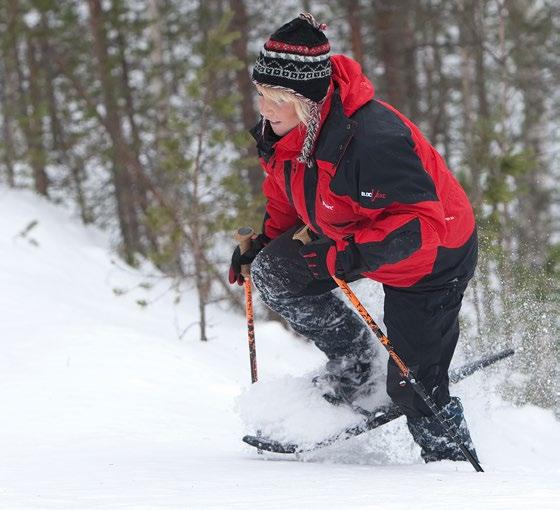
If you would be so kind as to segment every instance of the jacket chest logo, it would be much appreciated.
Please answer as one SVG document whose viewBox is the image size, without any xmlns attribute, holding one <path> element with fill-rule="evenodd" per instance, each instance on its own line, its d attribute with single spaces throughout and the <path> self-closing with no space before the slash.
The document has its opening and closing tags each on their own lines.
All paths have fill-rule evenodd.
<svg viewBox="0 0 560 510">
<path fill-rule="evenodd" d="M 331 211 L 334 210 L 334 205 L 329 204 L 326 202 L 325 201 L 322 196 L 320 197 L 322 206 L 323 206 L 327 209 Z"/>
<path fill-rule="evenodd" d="M 372 189 L 371 191 L 361 191 L 361 196 L 364 197 L 370 198 L 371 202 L 374 202 L 379 199 L 383 199 L 387 198 L 387 194 L 383 193 L 379 190 Z"/>
</svg>

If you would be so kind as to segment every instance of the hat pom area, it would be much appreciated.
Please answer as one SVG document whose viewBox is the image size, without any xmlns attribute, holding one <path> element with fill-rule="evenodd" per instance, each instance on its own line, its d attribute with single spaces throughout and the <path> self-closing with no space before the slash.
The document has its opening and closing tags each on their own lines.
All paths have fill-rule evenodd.
<svg viewBox="0 0 560 510">
<path fill-rule="evenodd" d="M 318 23 L 310 12 L 303 12 L 299 14 L 299 18 L 304 20 L 311 24 L 314 28 L 321 31 L 325 31 L 327 29 L 327 25 L 323 23 Z"/>
</svg>

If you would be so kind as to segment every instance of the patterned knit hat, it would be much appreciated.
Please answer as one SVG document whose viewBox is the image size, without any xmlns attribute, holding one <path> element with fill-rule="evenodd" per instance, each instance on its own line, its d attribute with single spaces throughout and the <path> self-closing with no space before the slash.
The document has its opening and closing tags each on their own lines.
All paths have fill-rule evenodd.
<svg viewBox="0 0 560 510">
<path fill-rule="evenodd" d="M 258 57 L 253 70 L 252 76 L 254 83 L 294 93 L 298 97 L 310 106 L 310 117 L 307 127 L 307 134 L 298 160 L 310 164 L 310 157 L 318 130 L 320 119 L 320 108 L 329 88 L 331 74 L 330 45 L 323 31 L 327 26 L 316 22 L 312 15 L 308 13 L 303 13 L 274 32 L 265 44 Z"/>
</svg>

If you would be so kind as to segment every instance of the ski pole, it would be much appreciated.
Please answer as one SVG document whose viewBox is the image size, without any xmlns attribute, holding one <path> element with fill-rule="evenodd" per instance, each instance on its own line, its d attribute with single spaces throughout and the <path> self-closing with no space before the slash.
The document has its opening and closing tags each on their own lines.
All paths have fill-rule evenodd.
<svg viewBox="0 0 560 510">
<path fill-rule="evenodd" d="M 482 468 L 476 459 L 459 438 L 457 427 L 448 421 L 440 408 L 427 392 L 422 384 L 406 364 L 395 351 L 389 339 L 381 330 L 346 282 L 333 275 L 332 277 L 388 352 L 390 357 L 399 369 L 402 375 L 411 385 L 414 390 L 422 399 L 432 412 L 447 434 L 448 438 L 455 442 L 477 472 L 483 472 Z M 306 225 L 294 234 L 293 239 L 299 240 L 305 244 L 311 241 L 309 233 L 309 227 Z"/>
<path fill-rule="evenodd" d="M 245 299 L 248 336 L 249 353 L 251 380 L 252 384 L 256 383 L 258 379 L 257 372 L 256 346 L 255 342 L 254 319 L 252 297 L 252 287 L 250 273 L 250 265 L 241 265 L 241 273 L 244 278 L 244 283 Z M 241 255 L 251 248 L 251 241 L 254 231 L 251 227 L 240 227 L 234 236 L 238 243 Z M 256 430 L 256 436 L 260 438 L 262 434 L 260 430 Z M 262 456 L 263 450 L 258 448 L 257 453 Z"/>
<path fill-rule="evenodd" d="M 252 298 L 252 287 L 250 273 L 250 265 L 243 265 L 241 268 L 241 273 L 244 279 L 245 302 L 248 333 L 249 357 L 250 363 L 251 383 L 257 382 L 257 367 L 256 352 L 253 309 Z M 235 235 L 235 240 L 239 243 L 241 255 L 251 248 L 251 239 L 254 233 L 252 227 L 240 227 Z"/>
</svg>

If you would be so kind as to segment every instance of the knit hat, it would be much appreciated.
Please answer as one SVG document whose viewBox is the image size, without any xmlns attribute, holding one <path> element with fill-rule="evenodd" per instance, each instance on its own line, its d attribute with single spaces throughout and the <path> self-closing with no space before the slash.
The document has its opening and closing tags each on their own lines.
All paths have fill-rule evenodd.
<svg viewBox="0 0 560 510">
<path fill-rule="evenodd" d="M 310 156 L 318 130 L 320 119 L 320 106 L 326 95 L 329 87 L 331 74 L 330 45 L 323 31 L 327 26 L 317 23 L 310 13 L 302 13 L 298 17 L 287 23 L 273 33 L 265 44 L 258 57 L 253 70 L 252 76 L 254 83 L 291 92 L 310 105 L 310 117 L 307 127 L 307 134 L 298 160 L 310 164 Z"/>
</svg>

